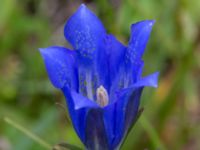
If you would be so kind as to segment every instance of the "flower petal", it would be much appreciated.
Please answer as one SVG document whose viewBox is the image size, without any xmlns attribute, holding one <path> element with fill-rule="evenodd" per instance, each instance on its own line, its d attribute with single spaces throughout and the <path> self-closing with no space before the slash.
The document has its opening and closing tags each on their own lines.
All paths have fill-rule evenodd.
<svg viewBox="0 0 200 150">
<path fill-rule="evenodd" d="M 85 128 L 87 116 L 90 109 L 99 108 L 99 107 L 96 102 L 92 101 L 78 93 L 69 89 L 68 87 L 63 87 L 62 90 L 66 98 L 66 101 L 70 115 L 70 117 L 72 120 L 73 125 L 78 135 L 84 144 L 85 142 L 86 144 L 85 137 Z"/>
<path fill-rule="evenodd" d="M 110 145 L 112 145 L 115 147 L 119 145 L 122 141 L 129 128 L 136 118 L 138 114 L 139 107 L 141 94 L 144 87 L 145 86 L 150 86 L 157 87 L 157 82 L 159 73 L 157 72 L 141 79 L 127 88 L 121 90 L 117 92 L 115 98 L 118 98 L 113 103 L 104 108 L 104 115 L 106 131 L 108 134 L 109 139 L 112 139 L 110 140 L 114 142 Z"/>
<path fill-rule="evenodd" d="M 93 108 L 97 108 L 99 107 L 97 103 L 91 100 L 86 97 L 85 97 L 78 93 L 73 91 L 71 91 L 71 95 L 73 99 L 75 108 L 76 109 L 87 108 L 91 108 L 89 107 Z"/>
<path fill-rule="evenodd" d="M 50 79 L 53 85 L 57 88 L 62 88 L 65 86 L 67 86 L 77 91 L 78 89 L 78 84 L 76 68 L 75 56 L 75 52 L 70 50 L 63 47 L 56 46 L 52 46 L 52 47 L 45 48 L 41 48 L 39 49 L 42 56 L 44 60 L 47 72 Z"/>
<path fill-rule="evenodd" d="M 141 21 L 136 23 L 131 26 L 131 36 L 129 42 L 127 51 L 126 58 L 127 59 L 132 63 L 136 63 L 139 58 L 140 60 L 142 56 L 146 47 L 146 45 L 148 41 L 153 25 L 156 22 L 153 20 L 144 20 L 146 21 Z"/>
<path fill-rule="evenodd" d="M 149 38 L 152 27 L 155 21 L 153 20 L 147 20 L 139 22 L 138 22 L 132 25 L 131 28 L 131 34 L 127 50 L 126 51 L 124 61 L 125 59 L 125 71 L 128 77 L 127 76 L 128 81 L 126 81 L 127 85 L 133 84 L 137 82 L 141 74 L 141 73 L 143 66 L 143 62 L 141 58 L 143 54 L 147 43 Z M 127 87 L 126 85 L 125 87 Z"/>
<path fill-rule="evenodd" d="M 115 137 L 112 144 L 114 147 L 118 147 L 121 143 L 131 124 L 137 115 L 140 102 L 140 98 L 143 87 L 139 87 L 141 88 L 129 88 L 122 90 L 121 91 L 118 96 L 119 96 L 117 101 L 111 105 L 114 105 L 114 108 L 113 106 L 109 106 L 110 108 L 108 109 L 115 109 L 115 113 L 114 117 L 115 121 L 115 127 L 113 132 L 114 132 Z"/>
<path fill-rule="evenodd" d="M 106 69 L 105 73 L 101 75 L 99 73 L 100 67 L 102 71 L 101 66 L 105 64 L 100 62 L 105 62 L 105 56 L 104 48 L 102 45 L 104 37 L 106 34 L 106 32 L 100 20 L 83 4 L 79 7 L 79 8 L 71 17 L 67 22 L 65 26 L 64 33 L 66 38 L 71 44 L 77 52 L 77 59 L 79 67 L 78 69 L 79 83 L 79 92 L 83 94 L 85 97 L 86 95 L 91 99 L 95 99 L 95 92 L 97 87 L 98 89 L 98 86 L 102 85 L 107 82 L 104 82 L 105 77 L 108 73 L 108 69 Z M 87 85 L 83 84 L 87 82 Z M 104 60 L 104 61 L 100 61 L 100 60 Z"/>
<path fill-rule="evenodd" d="M 122 89 L 127 88 L 132 85 L 133 85 L 139 80 L 142 73 L 142 70 L 144 63 L 141 59 L 139 62 L 138 60 L 138 64 L 133 66 L 129 66 L 129 68 L 127 68 L 126 64 L 122 63 L 123 64 L 118 65 L 118 69 L 117 76 L 112 80 L 112 84 L 110 92 L 110 97 L 111 101 L 110 101 L 112 104 L 113 100 L 116 100 L 116 91 L 118 91 Z"/>
<path fill-rule="evenodd" d="M 127 100 L 126 108 L 125 117 L 125 135 L 127 131 L 131 125 L 132 122 L 133 124 L 133 121 L 137 116 L 139 108 L 140 102 L 141 92 L 142 94 L 143 87 L 138 87 L 140 88 L 133 89 L 129 89 L 131 93 L 129 96 L 130 96 Z"/>
<path fill-rule="evenodd" d="M 86 146 L 88 150 L 108 150 L 110 149 L 108 144 L 108 140 L 104 124 L 103 112 L 102 109 L 90 109 L 87 114 L 86 124 L 85 128 L 86 138 Z"/>
<path fill-rule="evenodd" d="M 116 132 L 115 134 L 116 117 L 115 119 L 116 115 L 115 112 L 116 114 L 115 104 L 111 104 L 103 108 L 104 110 L 104 121 L 105 129 L 107 134 L 109 146 L 110 144 L 112 147 L 112 143 L 115 137 Z"/>
<path fill-rule="evenodd" d="M 123 60 L 125 51 L 126 49 L 126 47 L 121 43 L 112 35 L 107 35 L 105 40 L 106 44 L 107 60 L 109 60 L 108 64 L 109 76 L 110 84 L 112 85 L 113 80 L 115 79 L 119 72 L 119 67 L 121 64 Z M 101 69 L 102 72 L 104 72 L 104 69 Z"/>
<path fill-rule="evenodd" d="M 80 59 L 81 62 L 86 64 L 89 65 L 89 63 L 92 63 L 88 60 L 92 60 L 95 52 L 98 49 L 102 42 L 105 32 L 105 30 L 100 20 L 99 20 L 83 3 L 79 8 L 71 17 L 67 22 L 65 26 L 64 33 L 65 37 L 78 52 Z M 81 61 L 83 59 L 85 60 L 83 61 Z"/>
<path fill-rule="evenodd" d="M 137 87 L 148 86 L 155 87 L 155 89 L 158 85 L 156 84 L 158 84 L 158 80 L 159 72 L 155 72 L 155 73 L 149 75 L 141 79 L 136 83 L 133 85 L 131 86 Z"/>
<path fill-rule="evenodd" d="M 88 109 L 87 108 L 79 109 L 75 109 L 75 105 L 74 100 L 71 93 L 70 89 L 68 87 L 64 87 L 63 89 L 62 87 L 62 91 L 65 96 L 68 109 L 73 126 L 77 134 L 80 138 L 83 143 L 85 143 L 85 125 L 86 117 Z"/>
</svg>

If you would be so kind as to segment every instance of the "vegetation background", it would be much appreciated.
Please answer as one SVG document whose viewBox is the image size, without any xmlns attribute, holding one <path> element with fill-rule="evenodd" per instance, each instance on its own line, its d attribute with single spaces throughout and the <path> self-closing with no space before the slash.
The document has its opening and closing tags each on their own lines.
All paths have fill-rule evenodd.
<svg viewBox="0 0 200 150">
<path fill-rule="evenodd" d="M 42 59 L 38 51 L 38 47 L 47 47 L 53 45 L 58 45 L 69 46 L 65 40 L 63 34 L 63 27 L 68 17 L 78 8 L 81 3 L 84 3 L 97 14 L 104 24 L 108 32 L 113 34 L 126 45 L 130 35 L 130 25 L 135 22 L 146 19 L 155 19 L 156 22 L 144 56 L 145 64 L 144 75 L 160 70 L 159 89 L 146 88 L 142 97 L 142 106 L 145 110 L 142 116 L 131 131 L 127 139 L 122 148 L 124 150 L 148 150 L 168 149 L 171 150 L 196 150 L 200 149 L 200 43 L 200 1 L 196 0 L 91 0 L 1 0 L 0 9 L 0 150 L 41 150 L 45 149 L 42 145 L 37 142 L 4 120 L 6 117 L 35 134 L 51 145 L 54 145 L 63 141 L 83 147 L 66 116 L 65 101 L 64 97 L 61 92 L 54 88 L 48 79 Z"/>
</svg>

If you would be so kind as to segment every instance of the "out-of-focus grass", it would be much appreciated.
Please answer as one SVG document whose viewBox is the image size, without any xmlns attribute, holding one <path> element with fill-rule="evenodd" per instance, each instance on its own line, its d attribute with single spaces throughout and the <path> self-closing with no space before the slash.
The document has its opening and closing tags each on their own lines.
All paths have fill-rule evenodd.
<svg viewBox="0 0 200 150">
<path fill-rule="evenodd" d="M 151 37 L 144 56 L 145 64 L 144 76 L 154 71 L 160 70 L 160 77 L 158 89 L 145 89 L 142 98 L 142 106 L 145 108 L 144 113 L 146 120 L 143 118 L 137 122 L 135 126 L 131 131 L 122 149 L 150 149 L 163 148 L 177 150 L 181 149 L 186 150 L 193 150 L 200 149 L 200 145 L 198 141 L 200 137 L 200 129 L 198 125 L 200 122 L 200 106 L 199 99 L 200 87 L 200 43 L 200 1 L 192 0 L 163 0 L 159 1 L 155 0 L 122 0 L 112 0 L 108 1 L 104 0 L 85 0 L 90 8 L 95 11 L 103 22 L 109 33 L 116 35 L 125 45 L 128 41 L 130 30 L 130 25 L 135 22 L 146 19 L 155 19 L 156 23 L 153 29 Z M 5 123 L 2 119 L 6 116 L 10 117 L 26 126 L 31 131 L 39 136 L 52 145 L 65 141 L 82 147 L 81 143 L 70 124 L 66 121 L 65 112 L 62 108 L 56 106 L 55 102 L 65 106 L 64 98 L 60 92 L 53 88 L 48 79 L 45 70 L 42 60 L 37 49 L 40 47 L 46 47 L 52 45 L 67 45 L 63 36 L 63 26 L 67 18 L 72 14 L 82 1 L 62 0 L 58 1 L 50 0 L 45 0 L 41 1 L 35 0 L 1 0 L 0 11 L 0 144 L 0 148 L 6 145 L 12 149 L 27 150 L 39 150 L 44 148 L 14 128 Z"/>
</svg>

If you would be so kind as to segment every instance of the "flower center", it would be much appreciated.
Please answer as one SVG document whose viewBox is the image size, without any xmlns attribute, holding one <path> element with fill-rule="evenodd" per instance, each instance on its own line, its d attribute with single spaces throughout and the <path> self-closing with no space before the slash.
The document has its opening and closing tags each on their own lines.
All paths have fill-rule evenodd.
<svg viewBox="0 0 200 150">
<path fill-rule="evenodd" d="M 108 94 L 106 89 L 101 85 L 99 88 L 98 87 L 96 91 L 97 101 L 96 102 L 102 107 L 103 107 L 107 105 L 108 105 L 109 99 Z"/>
</svg>

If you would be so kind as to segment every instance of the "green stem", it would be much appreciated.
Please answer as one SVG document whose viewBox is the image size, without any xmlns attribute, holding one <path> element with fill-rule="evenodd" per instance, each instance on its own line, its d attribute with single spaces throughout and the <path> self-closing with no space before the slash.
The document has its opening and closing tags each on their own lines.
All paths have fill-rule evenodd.
<svg viewBox="0 0 200 150">
<path fill-rule="evenodd" d="M 52 150 L 52 146 L 51 145 L 47 143 L 39 137 L 33 133 L 29 131 L 29 130 L 17 123 L 10 119 L 11 118 L 5 117 L 4 120 L 5 122 L 17 129 L 22 132 L 30 138 L 45 148 L 50 150 L 51 148 Z"/>
</svg>

